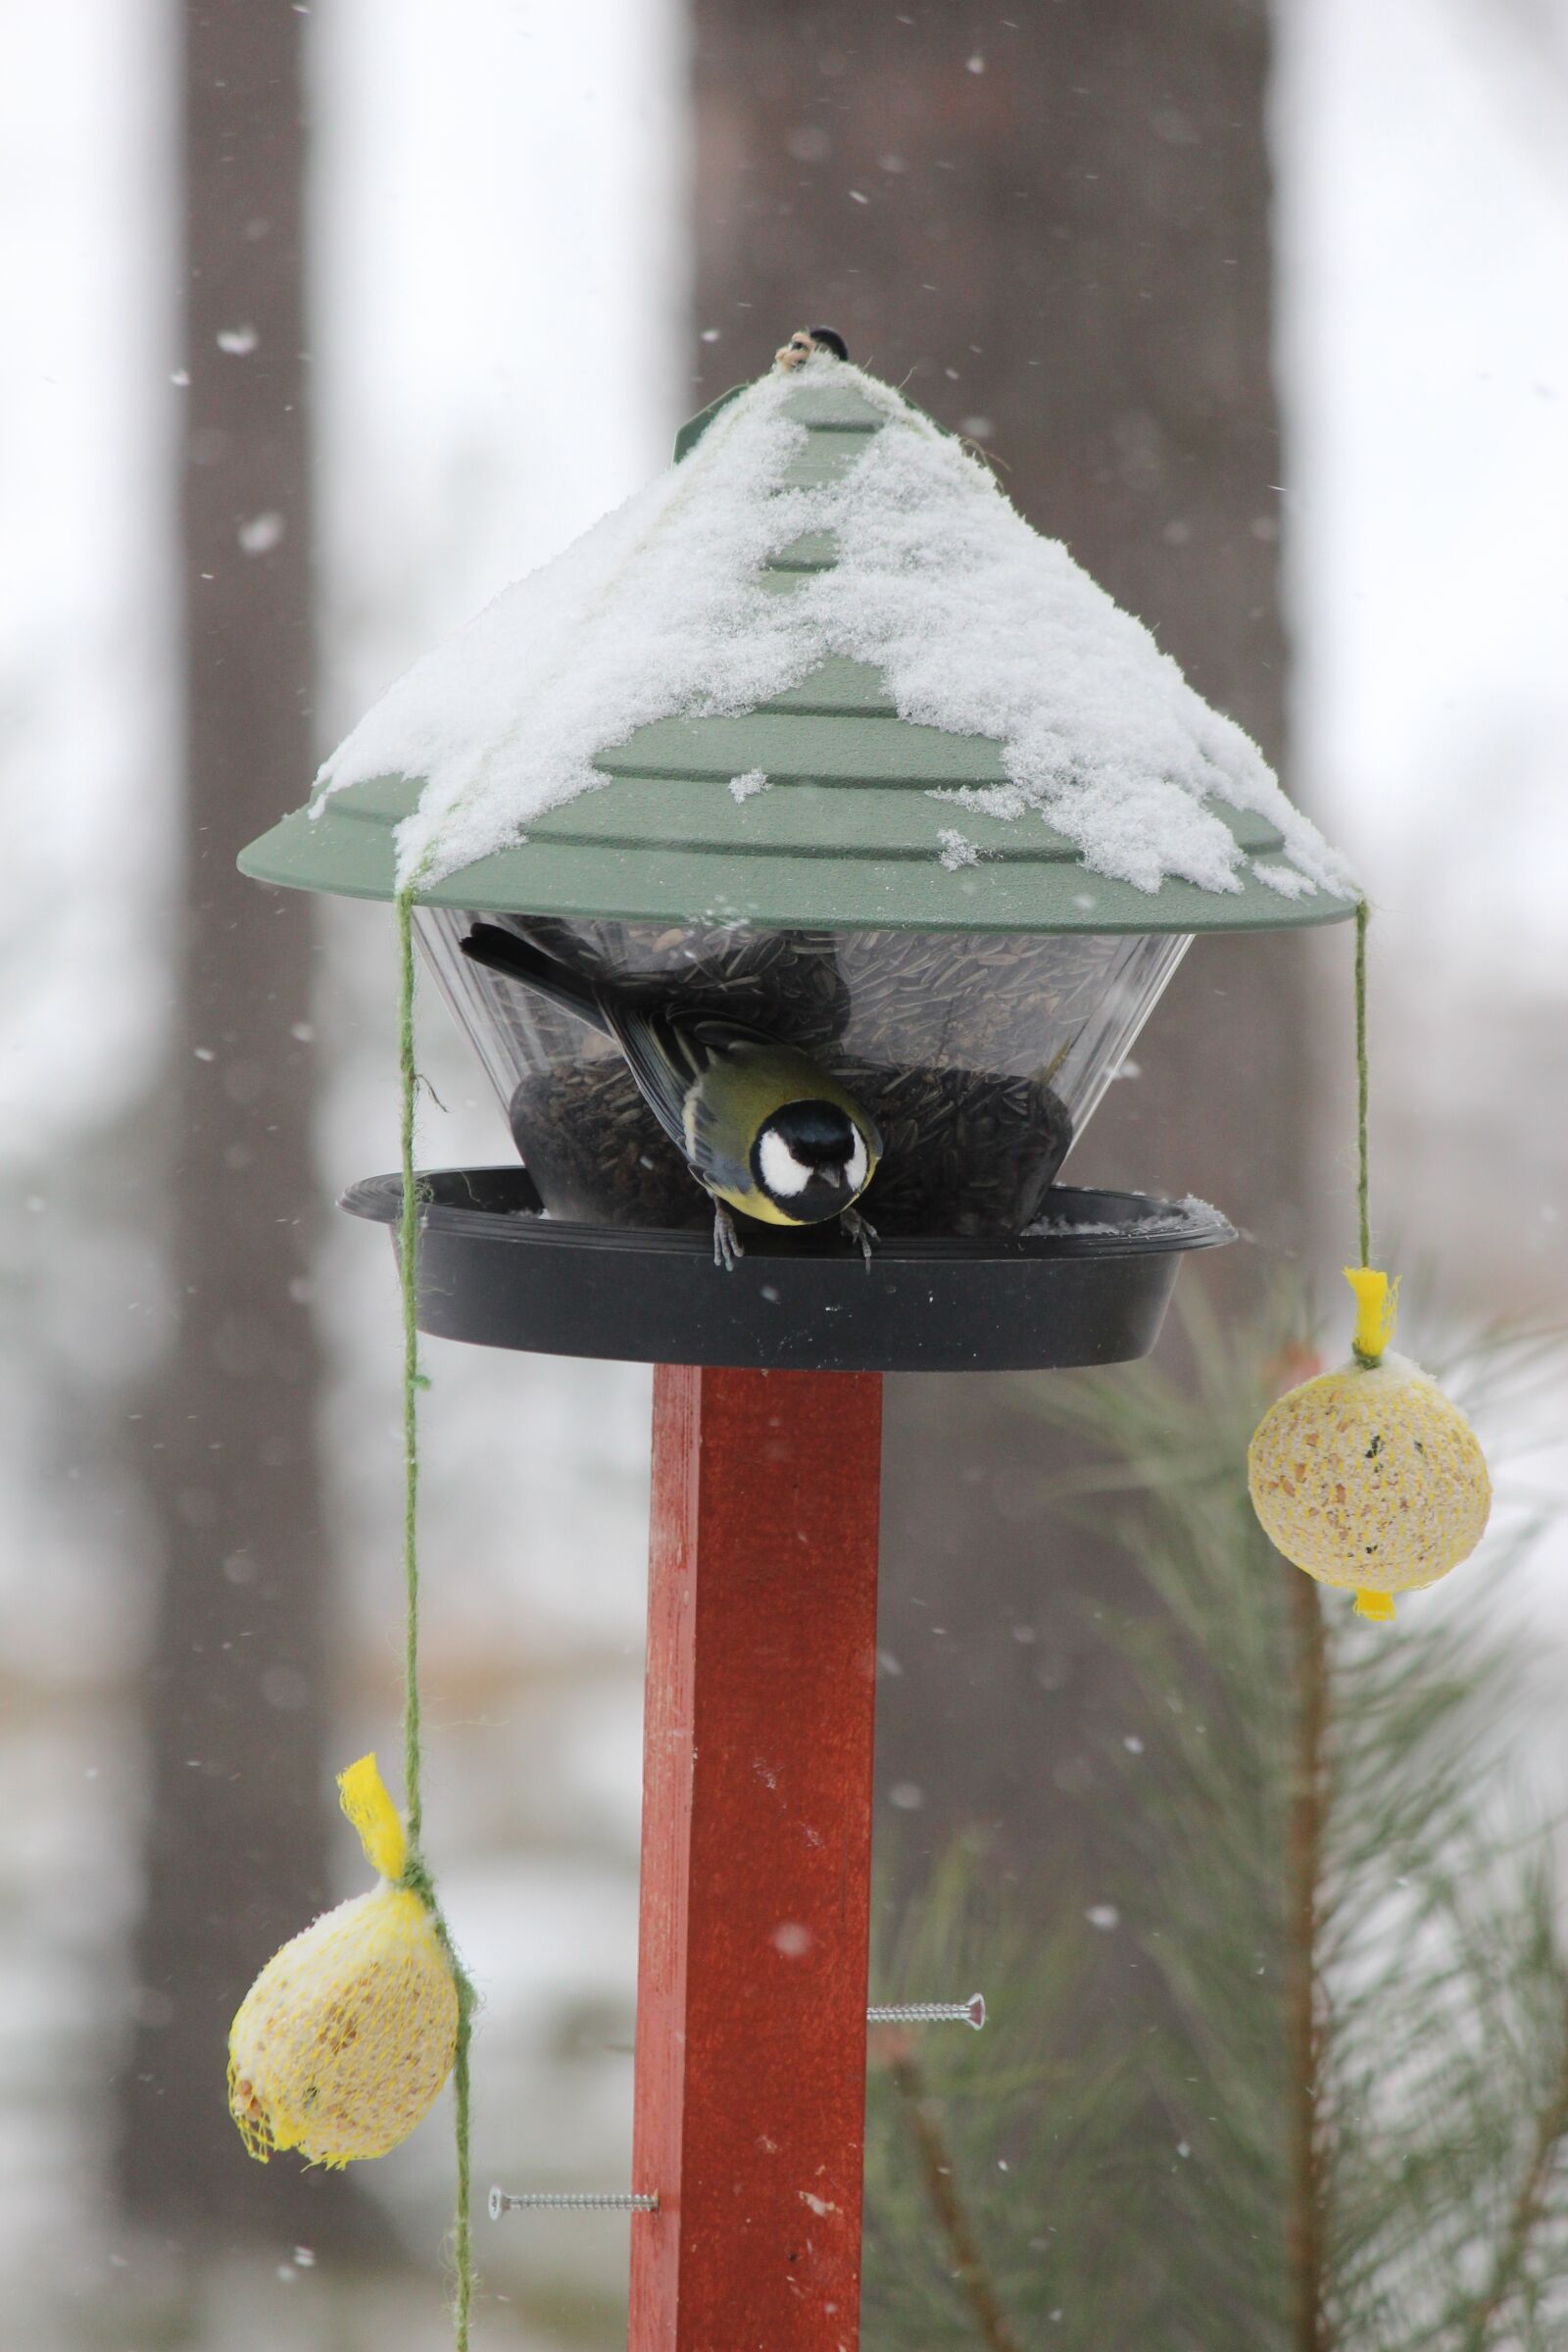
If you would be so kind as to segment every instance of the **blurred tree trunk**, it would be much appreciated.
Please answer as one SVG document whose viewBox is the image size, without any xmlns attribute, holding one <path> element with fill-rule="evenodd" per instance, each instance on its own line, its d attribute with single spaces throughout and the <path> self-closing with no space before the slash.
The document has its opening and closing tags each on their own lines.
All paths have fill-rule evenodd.
<svg viewBox="0 0 1568 2352">
<path fill-rule="evenodd" d="M 310 901 L 246 884 L 233 868 L 236 851 L 297 798 L 312 766 L 311 514 L 302 275 L 303 130 L 300 52 L 307 19 L 290 7 L 195 0 L 183 10 L 183 140 L 188 432 L 181 479 L 187 740 L 184 928 L 172 946 L 175 987 L 169 1250 L 179 1335 L 140 1432 L 165 1560 L 146 1713 L 150 1789 L 133 2063 L 123 2084 L 122 2190 L 130 2213 L 166 2231 L 206 2226 L 239 2241 L 364 2243 L 367 2214 L 355 2192 L 289 2160 L 263 2170 L 248 2160 L 223 2106 L 226 2026 L 259 1965 L 327 1901 L 323 1619 L 328 1589 L 317 1428 L 318 1357 L 306 1292 L 313 1208 Z"/>
<path fill-rule="evenodd" d="M 790 328 L 821 319 L 840 328 L 854 357 L 999 455 L 1009 496 L 1154 631 L 1203 693 L 1242 721 L 1276 760 L 1283 753 L 1285 650 L 1278 599 L 1279 427 L 1270 365 L 1270 174 L 1263 127 L 1270 43 L 1263 0 L 1059 0 L 1014 13 L 931 4 L 864 11 L 848 0 L 697 0 L 696 326 L 709 336 L 691 405 L 762 367 Z M 956 1818 L 1004 1814 L 1034 1850 L 1062 1827 L 1052 1781 L 1080 1785 L 1095 1679 L 1078 1609 L 1062 1606 L 1062 1586 L 1097 1573 L 1086 1552 L 1044 1558 L 1035 1479 L 1044 1445 L 1008 1383 L 980 1377 L 892 1382 L 888 1409 L 885 1641 L 904 1672 L 886 1690 L 879 1772 L 888 1785 L 929 1786 Z M 1304 948 L 1298 937 L 1200 942 L 1135 1052 L 1144 1077 L 1113 1088 L 1071 1165 L 1074 1180 L 1198 1192 L 1219 1202 L 1271 1251 L 1293 1247 L 1302 1196 Z M 1266 1251 L 1236 1249 L 1202 1274 L 1233 1305 L 1255 1291 Z M 939 1775 L 929 1752 L 936 1724 L 947 1724 Z"/>
</svg>

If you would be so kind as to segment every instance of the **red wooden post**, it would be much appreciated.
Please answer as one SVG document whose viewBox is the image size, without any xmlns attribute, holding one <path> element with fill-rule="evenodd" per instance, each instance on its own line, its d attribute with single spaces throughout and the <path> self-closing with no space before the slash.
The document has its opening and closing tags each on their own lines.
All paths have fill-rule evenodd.
<svg viewBox="0 0 1568 2352">
<path fill-rule="evenodd" d="M 858 2314 L 881 1403 L 880 1376 L 659 1367 L 656 1382 L 633 2187 L 662 2201 L 632 2223 L 630 2352 L 856 2352 Z"/>
</svg>

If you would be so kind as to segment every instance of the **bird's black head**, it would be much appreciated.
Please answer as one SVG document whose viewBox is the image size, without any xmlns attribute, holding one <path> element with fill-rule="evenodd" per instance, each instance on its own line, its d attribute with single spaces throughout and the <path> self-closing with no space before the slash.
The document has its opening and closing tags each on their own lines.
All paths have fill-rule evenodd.
<svg viewBox="0 0 1568 2352">
<path fill-rule="evenodd" d="M 832 327 L 823 325 L 797 329 L 775 355 L 776 363 L 789 373 L 798 369 L 819 352 L 829 353 L 840 361 L 848 361 L 848 350 L 844 338 Z"/>
<path fill-rule="evenodd" d="M 820 1099 L 788 1102 L 772 1114 L 760 1129 L 752 1153 L 752 1174 L 763 1194 L 789 1222 L 811 1223 L 841 1214 L 852 1205 L 868 1181 L 875 1164 L 875 1146 L 841 1105 Z"/>
</svg>

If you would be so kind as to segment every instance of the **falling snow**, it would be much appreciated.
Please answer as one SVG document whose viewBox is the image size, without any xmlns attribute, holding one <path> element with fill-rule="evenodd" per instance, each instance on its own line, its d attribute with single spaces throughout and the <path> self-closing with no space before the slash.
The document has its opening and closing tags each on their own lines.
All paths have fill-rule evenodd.
<svg viewBox="0 0 1568 2352">
<path fill-rule="evenodd" d="M 284 535 L 284 520 L 281 514 L 269 511 L 240 523 L 237 532 L 237 541 L 243 553 L 253 556 L 270 553 L 280 544 Z"/>
</svg>

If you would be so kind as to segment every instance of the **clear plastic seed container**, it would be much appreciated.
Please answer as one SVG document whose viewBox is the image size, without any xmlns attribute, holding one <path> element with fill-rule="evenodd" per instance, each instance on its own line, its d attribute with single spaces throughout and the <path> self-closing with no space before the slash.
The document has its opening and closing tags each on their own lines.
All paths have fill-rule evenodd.
<svg viewBox="0 0 1568 2352">
<path fill-rule="evenodd" d="M 606 988 L 726 1014 L 776 1036 L 820 1061 L 872 1114 L 883 1136 L 883 1160 L 860 1205 L 885 1236 L 1005 1236 L 1020 1233 L 1039 1213 L 1043 1197 L 1189 945 L 1187 935 L 1028 935 L 797 930 L 487 915 L 419 907 L 416 935 L 438 984 L 497 1089 L 515 1142 L 551 1216 L 584 1223 L 698 1229 L 710 1224 L 712 1207 L 649 1111 L 612 1042 L 527 989 L 465 958 L 460 944 L 476 919 L 502 923 Z"/>
</svg>

